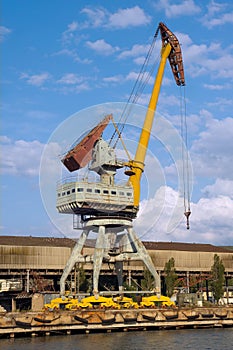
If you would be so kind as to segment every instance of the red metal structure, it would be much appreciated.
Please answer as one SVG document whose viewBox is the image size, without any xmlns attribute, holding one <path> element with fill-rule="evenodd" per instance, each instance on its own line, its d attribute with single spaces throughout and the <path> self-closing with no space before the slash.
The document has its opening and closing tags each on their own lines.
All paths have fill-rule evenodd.
<svg viewBox="0 0 233 350">
<path fill-rule="evenodd" d="M 112 115 L 108 115 L 95 127 L 76 145 L 64 156 L 61 160 L 66 167 L 70 172 L 72 172 L 81 168 L 85 167 L 92 158 L 92 150 L 95 144 L 100 138 L 104 130 L 112 118 Z"/>
</svg>

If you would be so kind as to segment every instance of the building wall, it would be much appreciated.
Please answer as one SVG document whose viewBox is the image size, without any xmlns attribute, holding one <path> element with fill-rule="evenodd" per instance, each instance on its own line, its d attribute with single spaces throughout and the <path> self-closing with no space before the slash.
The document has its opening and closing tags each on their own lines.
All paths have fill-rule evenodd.
<svg viewBox="0 0 233 350">
<path fill-rule="evenodd" d="M 0 269 L 60 269 L 64 268 L 69 257 L 71 253 L 71 249 L 66 247 L 61 247 L 27 246 L 12 246 L 2 245 L 0 248 Z"/>
<path fill-rule="evenodd" d="M 26 246 L 18 246 L 0 245 L 0 270 L 5 269 L 43 269 L 52 270 L 56 269 L 61 270 L 64 268 L 73 248 L 65 247 Z M 206 252 L 166 250 L 148 250 L 151 256 L 155 266 L 158 270 L 163 271 L 166 262 L 172 257 L 175 259 L 175 267 L 177 271 L 201 271 L 206 272 L 210 271 L 214 261 L 214 256 L 216 253 L 212 252 Z M 225 253 L 217 253 L 223 262 L 226 272 L 233 274 L 233 252 Z M 143 270 L 143 263 L 138 261 L 133 261 L 129 263 L 125 263 L 125 269 L 129 268 L 131 270 Z M 83 254 L 88 255 L 93 254 L 93 248 L 85 248 Z M 89 263 L 89 264 L 83 268 L 91 269 L 91 264 Z M 104 264 L 103 269 L 109 269 L 108 264 Z"/>
<path fill-rule="evenodd" d="M 171 258 L 173 257 L 175 261 L 175 267 L 177 271 L 201 271 L 206 272 L 210 271 L 212 266 L 214 262 L 214 256 L 216 253 L 212 252 L 198 252 L 176 251 L 162 250 L 160 251 L 149 251 L 149 253 L 152 258 L 154 264 L 158 270 L 164 270 L 165 263 Z M 225 271 L 233 273 L 233 253 L 217 253 L 222 261 L 225 267 Z"/>
</svg>

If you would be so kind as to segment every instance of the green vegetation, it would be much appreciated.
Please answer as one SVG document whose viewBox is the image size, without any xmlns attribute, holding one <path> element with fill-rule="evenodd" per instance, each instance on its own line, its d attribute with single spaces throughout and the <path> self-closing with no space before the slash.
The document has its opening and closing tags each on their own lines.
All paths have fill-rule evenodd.
<svg viewBox="0 0 233 350">
<path fill-rule="evenodd" d="M 77 292 L 81 292 L 79 291 L 86 292 L 91 292 L 92 283 L 91 279 L 87 279 L 86 273 L 83 267 L 84 266 L 80 264 L 77 270 Z"/>
<path fill-rule="evenodd" d="M 171 297 L 173 293 L 176 282 L 176 281 L 178 277 L 176 273 L 175 266 L 175 261 L 173 257 L 169 259 L 169 260 L 165 265 L 164 269 L 165 275 L 166 293 L 168 297 Z"/>
<path fill-rule="evenodd" d="M 143 281 L 142 279 L 141 284 L 142 290 L 152 290 L 154 287 L 154 278 L 150 271 L 146 268 L 144 268 Z"/>
<path fill-rule="evenodd" d="M 224 292 L 224 276 L 225 268 L 220 258 L 216 253 L 214 256 L 214 264 L 212 265 L 211 272 L 212 279 L 211 281 L 211 285 L 214 299 L 218 302 L 221 297 L 223 296 Z"/>
</svg>

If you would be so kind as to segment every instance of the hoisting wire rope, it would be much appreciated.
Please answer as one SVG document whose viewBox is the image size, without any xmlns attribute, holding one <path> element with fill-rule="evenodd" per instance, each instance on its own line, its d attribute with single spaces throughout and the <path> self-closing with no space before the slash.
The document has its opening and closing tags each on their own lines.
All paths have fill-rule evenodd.
<svg viewBox="0 0 233 350">
<path fill-rule="evenodd" d="M 120 138 L 122 140 L 121 136 L 125 126 L 127 120 L 134 104 L 137 102 L 149 80 L 154 69 L 156 65 L 156 61 L 153 65 L 149 73 L 146 70 L 148 66 L 152 53 L 154 49 L 159 30 L 159 27 L 158 27 L 155 34 L 145 59 L 132 90 L 130 95 L 118 121 L 117 125 L 118 131 L 117 131 L 115 127 L 115 130 L 109 142 L 109 146 L 113 141 L 117 133 L 118 136 L 113 147 L 114 148 L 115 148 Z"/>
<path fill-rule="evenodd" d="M 154 71 L 156 66 L 157 60 L 153 65 L 150 71 L 145 74 L 147 74 L 145 77 L 143 83 L 141 80 L 141 87 L 140 92 L 138 88 L 138 91 L 131 100 L 128 101 L 126 106 L 125 109 L 128 109 L 123 115 L 125 114 L 125 117 L 118 134 L 118 138 L 117 138 L 113 147 L 115 149 L 120 138 L 122 141 L 121 136 L 123 131 L 127 120 L 132 110 L 132 109 L 139 99 L 148 82 Z"/>
<path fill-rule="evenodd" d="M 155 46 L 156 40 L 158 35 L 159 27 L 158 28 L 154 36 L 153 41 L 149 49 L 144 62 L 142 66 L 141 70 L 139 73 L 136 81 L 129 98 L 124 109 L 120 118 L 120 120 L 121 120 L 125 114 L 125 116 L 122 125 L 121 123 L 120 136 L 121 136 L 127 120 L 130 114 L 134 104 L 137 102 L 149 80 L 156 65 L 155 61 L 153 65 L 150 72 L 147 72 L 146 70 L 149 64 L 150 59 Z M 120 137 L 118 135 L 118 137 L 114 145 L 114 149 L 115 148 Z"/>
<path fill-rule="evenodd" d="M 122 145 L 126 153 L 129 160 L 131 160 L 131 157 L 127 149 L 124 141 L 121 136 L 120 132 L 118 128 L 118 126 L 115 122 L 113 117 L 112 120 L 112 122 L 115 129 L 115 131 L 118 135 L 118 138 L 120 138 L 122 143 Z"/>
<path fill-rule="evenodd" d="M 182 140 L 181 144 L 182 150 L 182 169 L 183 185 L 183 189 L 184 211 L 184 215 L 186 216 L 187 222 L 187 229 L 189 229 L 189 217 L 191 213 L 190 206 L 190 192 L 189 185 L 190 187 L 189 180 L 190 182 L 189 171 L 189 167 L 188 146 L 188 136 L 187 127 L 186 106 L 185 87 L 184 85 L 183 96 L 182 93 L 182 86 L 180 89 L 180 105 L 181 127 L 181 134 Z"/>
</svg>

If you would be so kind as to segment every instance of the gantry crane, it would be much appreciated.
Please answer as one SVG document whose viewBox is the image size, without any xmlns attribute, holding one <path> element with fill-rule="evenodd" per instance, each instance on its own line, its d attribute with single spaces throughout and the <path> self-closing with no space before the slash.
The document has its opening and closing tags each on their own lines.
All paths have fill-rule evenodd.
<svg viewBox="0 0 233 350">
<path fill-rule="evenodd" d="M 144 168 L 144 164 L 156 108 L 163 77 L 166 61 L 169 60 L 176 83 L 179 87 L 185 85 L 184 73 L 181 50 L 178 40 L 174 34 L 161 22 L 159 28 L 162 40 L 161 59 L 141 133 L 134 159 L 126 162 L 119 161 L 116 156 L 115 151 L 102 137 L 102 133 L 109 122 L 113 119 L 112 115 L 108 115 L 62 158 L 62 162 L 70 172 L 80 169 L 89 163 L 89 169 L 97 173 L 100 177 L 98 182 L 91 182 L 85 179 L 69 181 L 66 179 L 57 186 L 57 210 L 61 213 L 72 214 L 79 219 L 83 226 L 83 230 L 64 269 L 60 282 L 60 291 L 63 296 L 65 292 L 65 282 L 74 265 L 78 262 L 93 261 L 93 294 L 98 296 L 98 285 L 101 266 L 104 261 L 115 263 L 118 277 L 119 290 L 122 291 L 122 267 L 124 261 L 135 260 L 142 260 L 155 279 L 155 292 L 160 293 L 160 277 L 147 251 L 133 229 L 132 221 L 138 214 L 140 198 L 140 181 Z M 82 250 L 90 231 L 97 233 L 96 243 L 93 256 L 83 257 Z M 115 175 L 118 169 L 127 167 L 125 174 L 129 177 L 126 184 L 115 184 Z M 123 233 L 123 243 L 120 249 L 115 248 L 118 233 Z M 190 212 L 185 214 L 189 218 Z"/>
</svg>

